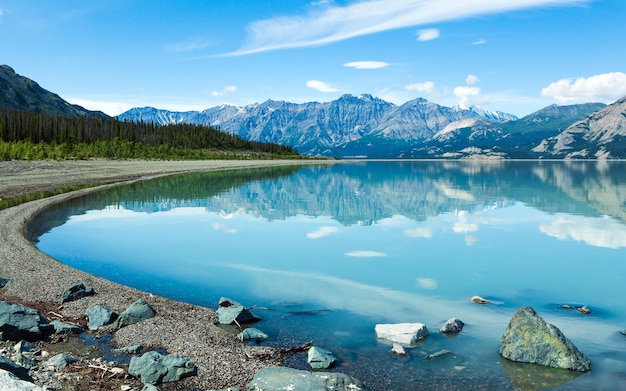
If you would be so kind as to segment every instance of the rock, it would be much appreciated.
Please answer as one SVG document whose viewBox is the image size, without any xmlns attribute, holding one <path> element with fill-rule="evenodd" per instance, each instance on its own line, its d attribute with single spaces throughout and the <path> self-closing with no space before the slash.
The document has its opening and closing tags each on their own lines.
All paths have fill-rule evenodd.
<svg viewBox="0 0 626 391">
<path fill-rule="evenodd" d="M 64 323 L 57 320 L 55 320 L 49 323 L 54 327 L 54 329 L 56 334 L 80 334 L 84 331 L 83 330 L 82 328 L 76 325 Z"/>
<path fill-rule="evenodd" d="M 11 279 L 0 278 L 0 288 L 3 288 L 10 280 Z"/>
<path fill-rule="evenodd" d="M 12 358 L 13 361 L 20 366 L 24 367 L 30 370 L 31 369 L 35 368 L 37 366 L 36 362 L 28 357 L 21 353 L 16 353 Z"/>
<path fill-rule="evenodd" d="M 427 337 L 429 333 L 425 325 L 420 323 L 400 323 L 396 324 L 377 324 L 375 327 L 375 331 L 378 339 L 386 340 L 391 342 L 395 342 L 404 345 L 411 345 Z"/>
<path fill-rule="evenodd" d="M 626 329 L 622 330 L 621 329 L 620 333 L 625 336 L 626 336 Z"/>
<path fill-rule="evenodd" d="M 483 305 L 486 304 L 490 304 L 490 301 L 483 298 L 479 296 L 473 296 L 471 299 L 474 303 Z"/>
<path fill-rule="evenodd" d="M 94 295 L 95 291 L 90 287 L 86 287 L 84 284 L 80 283 L 69 288 L 62 294 L 61 299 L 61 303 L 73 301 L 89 296 Z"/>
<path fill-rule="evenodd" d="M 85 315 L 89 318 L 88 326 L 89 330 L 97 330 L 102 327 L 113 322 L 116 317 L 115 313 L 105 306 L 101 305 L 97 305 L 90 307 L 85 311 Z"/>
<path fill-rule="evenodd" d="M 177 381 L 182 378 L 192 376 L 197 374 L 197 369 L 194 363 L 184 358 L 173 355 L 164 355 L 154 351 L 150 351 L 139 357 L 132 357 L 129 366 L 129 374 L 138 378 L 142 383 L 155 385 L 160 383 Z"/>
<path fill-rule="evenodd" d="M 406 356 L 407 354 L 403 346 L 397 343 L 393 343 L 391 351 L 391 353 L 397 355 L 402 356 Z"/>
<path fill-rule="evenodd" d="M 21 380 L 10 372 L 0 369 L 0 390 L 23 391 L 44 391 L 44 389 L 30 382 L 23 380 Z"/>
<path fill-rule="evenodd" d="M 11 304 L 5 301 L 0 301 L 0 339 L 5 340 L 26 340 L 33 341 L 39 339 L 53 330 L 46 320 L 38 311 L 24 306 Z"/>
<path fill-rule="evenodd" d="M 591 314 L 591 310 L 585 305 L 581 306 L 583 307 L 579 307 L 575 308 L 582 314 L 586 314 L 584 315 Z"/>
<path fill-rule="evenodd" d="M 464 326 L 464 322 L 457 318 L 451 318 L 439 329 L 440 333 L 445 334 L 457 334 L 461 332 Z"/>
<path fill-rule="evenodd" d="M 504 358 L 518 362 L 531 363 L 556 368 L 560 368 L 585 372 L 590 370 L 590 361 L 585 355 L 581 353 L 571 341 L 565 337 L 557 327 L 548 323 L 530 307 L 520 307 L 516 311 L 502 337 L 500 353 Z"/>
<path fill-rule="evenodd" d="M 246 387 L 246 391 L 269 391 L 286 390 L 309 391 L 359 391 L 364 389 L 361 383 L 357 380 L 345 374 L 334 372 L 312 372 L 284 367 L 275 366 L 266 368 L 257 372 L 252 380 Z"/>
<path fill-rule="evenodd" d="M 151 318 L 156 315 L 154 311 L 146 301 L 143 298 L 136 301 L 127 309 L 120 314 L 116 324 L 116 328 L 120 328 L 143 321 Z"/>
<path fill-rule="evenodd" d="M 63 354 L 58 354 L 54 356 L 42 364 L 44 368 L 55 370 L 59 370 L 63 369 L 68 366 L 68 365 L 77 361 L 77 359 L 71 355 L 62 353 Z"/>
<path fill-rule="evenodd" d="M 428 355 L 426 356 L 424 356 L 424 360 L 429 360 L 442 356 L 446 355 L 450 353 L 452 353 L 448 350 L 444 349 Z"/>
<path fill-rule="evenodd" d="M 26 341 L 22 340 L 22 341 L 18 342 L 13 348 L 16 353 L 26 353 L 39 354 L 42 350 L 36 345 L 31 342 Z"/>
<path fill-rule="evenodd" d="M 133 345 L 131 346 L 124 347 L 117 349 L 113 349 L 112 351 L 113 353 L 131 355 L 136 355 L 140 353 L 144 346 L 140 345 Z"/>
<path fill-rule="evenodd" d="M 19 378 L 23 380 L 31 381 L 33 379 L 28 375 L 29 368 L 22 366 L 7 358 L 0 355 L 0 370 L 8 371 Z"/>
<path fill-rule="evenodd" d="M 141 391 L 159 391 L 159 389 L 153 385 L 151 384 L 145 384 Z"/>
<path fill-rule="evenodd" d="M 336 358 L 334 357 L 333 353 L 328 350 L 313 346 L 308 350 L 307 361 L 309 365 L 312 369 L 328 369 L 336 362 Z"/>
<path fill-rule="evenodd" d="M 267 339 L 268 335 L 256 328 L 247 328 L 237 335 L 237 338 L 241 341 L 250 340 L 254 340 Z"/>
<path fill-rule="evenodd" d="M 247 324 L 256 322 L 260 320 L 260 318 L 236 301 L 223 297 L 219 301 L 217 312 L 220 324 L 230 324 L 236 321 L 238 324 Z"/>
</svg>

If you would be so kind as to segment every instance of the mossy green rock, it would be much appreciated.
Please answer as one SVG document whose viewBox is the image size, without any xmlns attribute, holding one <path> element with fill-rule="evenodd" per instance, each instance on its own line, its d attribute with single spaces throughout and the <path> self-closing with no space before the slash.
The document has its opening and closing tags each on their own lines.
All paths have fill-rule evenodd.
<svg viewBox="0 0 626 391">
<path fill-rule="evenodd" d="M 502 338 L 500 350 L 502 357 L 516 362 L 531 363 L 551 367 L 585 372 L 590 370 L 590 360 L 582 353 L 576 347 L 557 327 L 548 323 L 530 307 L 519 307 L 513 316 Z"/>
</svg>

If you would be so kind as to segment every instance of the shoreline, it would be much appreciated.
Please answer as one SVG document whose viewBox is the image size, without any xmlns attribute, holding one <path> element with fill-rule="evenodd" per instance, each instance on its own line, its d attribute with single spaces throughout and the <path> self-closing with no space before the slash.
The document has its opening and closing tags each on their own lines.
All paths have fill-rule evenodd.
<svg viewBox="0 0 626 391">
<path fill-rule="evenodd" d="M 145 298 L 157 313 L 156 317 L 115 331 L 110 325 L 99 330 L 96 337 L 113 333 L 112 343 L 118 347 L 141 344 L 146 350 L 162 349 L 193 361 L 198 369 L 198 374 L 167 386 L 167 389 L 189 388 L 214 389 L 245 386 L 259 369 L 282 364 L 282 358 L 275 349 L 259 346 L 246 346 L 236 340 L 234 336 L 216 325 L 217 317 L 213 309 L 188 304 L 157 296 L 98 277 L 70 267 L 39 251 L 25 236 L 25 224 L 37 214 L 53 204 L 88 193 L 158 177 L 182 173 L 286 165 L 330 164 L 330 161 L 269 160 L 244 161 L 94 161 L 61 162 L 49 161 L 26 162 L 22 161 L 0 162 L 0 199 L 70 186 L 91 185 L 95 186 L 21 204 L 0 211 L 0 278 L 11 279 L 0 291 L 0 300 L 14 298 L 22 303 L 49 310 L 43 314 L 48 320 L 59 319 L 57 314 L 67 321 L 84 320 L 86 308 L 99 304 L 105 305 L 118 314 L 138 299 Z M 79 282 L 94 288 L 96 295 L 61 305 L 60 297 L 65 290 Z"/>
</svg>

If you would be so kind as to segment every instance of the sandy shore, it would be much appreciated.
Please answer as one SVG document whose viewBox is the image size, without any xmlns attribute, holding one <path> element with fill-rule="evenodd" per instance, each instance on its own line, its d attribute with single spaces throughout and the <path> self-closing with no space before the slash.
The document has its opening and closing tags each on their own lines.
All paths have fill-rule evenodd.
<svg viewBox="0 0 626 391">
<path fill-rule="evenodd" d="M 116 332 L 112 341 L 119 346 L 141 344 L 149 348 L 163 348 L 169 353 L 192 359 L 198 368 L 198 375 L 179 382 L 173 389 L 195 388 L 200 389 L 217 389 L 235 386 L 243 387 L 259 369 L 280 363 L 281 357 L 274 350 L 262 347 L 246 346 L 235 340 L 232 335 L 215 325 L 217 318 L 213 310 L 157 297 L 71 268 L 42 253 L 24 237 L 24 225 L 33 216 L 51 204 L 94 191 L 125 183 L 176 173 L 288 164 L 319 164 L 312 161 L 183 161 L 179 162 L 143 161 L 77 161 L 65 162 L 43 161 L 31 162 L 0 162 L 0 199 L 63 187 L 90 184 L 97 186 L 26 203 L 0 211 L 0 278 L 7 278 L 11 280 L 0 292 L 2 297 L 47 309 L 54 308 L 54 312 L 67 321 L 84 319 L 85 309 L 93 305 L 102 304 L 119 313 L 139 298 L 145 298 L 156 311 L 158 316 L 147 321 L 126 327 Z M 81 282 L 94 288 L 97 295 L 61 305 L 60 297 L 67 288 Z M 59 316 L 44 312 L 48 318 Z"/>
</svg>

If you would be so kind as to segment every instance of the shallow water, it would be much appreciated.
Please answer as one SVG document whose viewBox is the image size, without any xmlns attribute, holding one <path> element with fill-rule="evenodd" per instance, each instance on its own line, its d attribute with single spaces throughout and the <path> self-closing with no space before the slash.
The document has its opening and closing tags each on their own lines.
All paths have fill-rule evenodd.
<svg viewBox="0 0 626 391">
<path fill-rule="evenodd" d="M 263 320 L 255 326 L 270 334 L 269 346 L 292 346 L 310 342 L 333 351 L 339 360 L 336 370 L 356 376 L 374 390 L 453 389 L 544 389 L 575 390 L 620 389 L 626 387 L 626 338 L 618 332 L 626 327 L 626 304 L 623 298 L 626 270 L 626 164 L 599 162 L 515 162 L 483 163 L 405 161 L 348 163 L 322 167 L 281 168 L 180 175 L 99 193 L 52 208 L 31 223 L 29 230 L 41 250 L 72 266 L 152 293 L 215 308 L 221 295 L 254 307 Z M 516 307 L 531 306 L 545 319 L 559 327 L 592 362 L 592 372 L 581 374 L 510 363 L 498 356 L 499 341 Z M 399 358 L 389 354 L 390 346 L 375 340 L 375 323 L 418 322 L 426 324 L 432 334 L 419 346 L 409 349 L 409 358 Z M 451 317 L 461 318 L 467 325 L 457 337 L 449 339 L 436 332 Z M 589 306 L 591 315 L 560 308 L 564 304 Z M 422 357 L 445 348 L 452 353 L 427 361 Z M 287 364 L 306 369 L 303 355 L 291 358 Z M 480 307 L 469 300 L 477 294 L 493 302 Z"/>
</svg>

